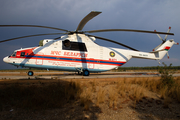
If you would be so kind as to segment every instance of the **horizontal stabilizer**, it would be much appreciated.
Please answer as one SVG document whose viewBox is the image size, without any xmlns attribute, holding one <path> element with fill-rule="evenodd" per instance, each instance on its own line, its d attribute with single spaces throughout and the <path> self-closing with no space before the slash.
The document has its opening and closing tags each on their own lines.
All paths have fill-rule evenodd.
<svg viewBox="0 0 180 120">
<path fill-rule="evenodd" d="M 152 53 L 156 53 L 162 51 L 164 51 L 164 49 L 161 50 L 153 51 L 149 52 Z"/>
</svg>

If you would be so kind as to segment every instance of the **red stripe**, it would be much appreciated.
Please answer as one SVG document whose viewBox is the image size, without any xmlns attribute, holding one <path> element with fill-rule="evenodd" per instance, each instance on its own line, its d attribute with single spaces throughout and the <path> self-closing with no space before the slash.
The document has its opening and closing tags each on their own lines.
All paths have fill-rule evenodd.
<svg viewBox="0 0 180 120">
<path fill-rule="evenodd" d="M 120 63 L 125 63 L 127 62 L 119 61 L 112 61 L 108 60 L 96 59 L 88 58 L 84 58 L 70 57 L 63 57 L 65 56 L 61 57 L 63 56 L 59 56 L 45 55 L 35 55 L 38 56 L 50 57 L 63 58 L 74 59 L 85 60 L 89 60 L 98 61 L 107 62 Z M 33 58 L 34 59 L 41 59 L 46 60 L 50 60 L 52 59 L 44 58 Z M 62 61 L 68 61 L 66 60 L 59 60 Z M 77 61 L 72 61 L 75 62 L 79 62 Z M 27 58 L 29 57 L 24 57 Z M 21 56 L 20 58 L 22 58 Z M 57 58 L 56 60 L 58 60 Z M 31 59 L 32 59 L 32 58 L 31 58 Z"/>
<path fill-rule="evenodd" d="M 169 50 L 170 48 L 171 47 L 167 46 L 163 49 Z"/>
<path fill-rule="evenodd" d="M 99 64 L 108 65 L 121 66 L 127 62 L 119 61 L 113 61 L 107 60 L 95 59 L 89 58 L 91 59 L 81 58 L 68 57 L 56 56 L 42 55 L 41 56 L 51 57 L 55 57 L 58 58 L 56 57 L 63 58 L 76 59 L 83 60 L 87 60 L 85 61 L 77 61 L 69 60 L 55 59 L 41 58 L 36 58 L 35 56 L 29 59 L 40 59 L 43 60 L 41 59 L 45 60 L 60 61 L 68 61 L 72 62 L 87 63 Z M 112 64 L 110 63 L 106 63 L 92 62 L 88 61 L 90 60 L 104 62 L 114 62 Z M 11 55 L 11 58 L 18 58 L 27 59 L 30 57 L 12 57 Z M 118 64 L 118 63 L 122 63 L 123 64 Z"/>
</svg>

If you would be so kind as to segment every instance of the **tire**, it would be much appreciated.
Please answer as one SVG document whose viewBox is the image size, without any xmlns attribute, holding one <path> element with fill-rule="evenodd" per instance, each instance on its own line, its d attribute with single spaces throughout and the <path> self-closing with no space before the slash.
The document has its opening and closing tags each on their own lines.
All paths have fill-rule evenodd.
<svg viewBox="0 0 180 120">
<path fill-rule="evenodd" d="M 83 70 L 83 76 L 89 76 L 89 74 L 90 74 L 88 70 Z"/>
<path fill-rule="evenodd" d="M 28 76 L 33 76 L 34 72 L 33 74 L 33 71 L 29 71 L 28 74 Z"/>
</svg>

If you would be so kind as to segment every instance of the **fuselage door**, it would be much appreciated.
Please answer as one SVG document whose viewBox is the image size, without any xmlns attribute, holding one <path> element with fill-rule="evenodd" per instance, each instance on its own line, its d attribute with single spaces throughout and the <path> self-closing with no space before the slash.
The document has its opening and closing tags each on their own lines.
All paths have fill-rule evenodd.
<svg viewBox="0 0 180 120">
<path fill-rule="evenodd" d="M 36 56 L 36 65 L 43 65 L 43 55 L 45 54 L 41 53 L 38 53 Z"/>
<path fill-rule="evenodd" d="M 94 59 L 92 58 L 91 57 L 88 61 L 88 68 L 90 69 L 94 69 Z"/>
</svg>

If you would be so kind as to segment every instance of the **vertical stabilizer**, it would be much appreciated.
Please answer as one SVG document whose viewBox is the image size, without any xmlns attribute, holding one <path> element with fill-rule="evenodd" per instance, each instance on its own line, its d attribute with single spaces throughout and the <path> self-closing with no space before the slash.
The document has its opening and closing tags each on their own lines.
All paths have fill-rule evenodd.
<svg viewBox="0 0 180 120">
<path fill-rule="evenodd" d="M 153 50 L 152 54 L 153 52 L 157 58 L 158 56 L 159 60 L 162 59 L 167 53 L 168 59 L 169 57 L 168 52 L 170 49 L 174 44 L 179 44 L 173 41 L 175 40 L 171 39 L 173 40 L 168 40 L 165 42 L 161 44 L 154 49 Z"/>
</svg>

